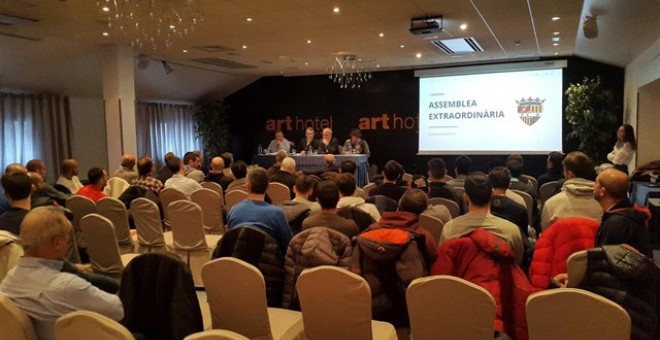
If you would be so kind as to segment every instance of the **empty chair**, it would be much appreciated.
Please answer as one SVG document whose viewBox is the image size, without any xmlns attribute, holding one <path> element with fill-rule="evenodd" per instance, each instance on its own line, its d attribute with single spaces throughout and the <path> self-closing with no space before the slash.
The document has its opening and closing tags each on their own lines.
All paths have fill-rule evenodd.
<svg viewBox="0 0 660 340">
<path fill-rule="evenodd" d="M 209 330 L 192 334 L 183 339 L 185 340 L 249 340 L 249 338 L 234 332 L 228 330 L 212 329 L 214 330 Z"/>
<path fill-rule="evenodd" d="M 7 297 L 3 295 L 0 295 L 0 320 L 2 320 L 2 325 L 1 336 L 3 340 L 37 340 L 36 332 L 29 317 L 24 313 Z"/>
<path fill-rule="evenodd" d="M 144 253 L 156 250 L 166 250 L 166 244 L 162 227 L 158 205 L 154 202 L 146 198 L 138 198 L 132 201 L 130 209 L 135 225 L 137 232 L 137 253 Z"/>
<path fill-rule="evenodd" d="M 215 182 L 203 181 L 205 182 L 200 183 L 202 187 L 208 189 L 212 190 L 217 193 L 222 197 L 224 197 L 224 191 L 221 185 Z"/>
<path fill-rule="evenodd" d="M 363 190 L 366 196 L 368 197 L 370 195 L 370 191 L 374 188 L 376 187 L 376 183 L 372 183 L 374 182 L 370 183 L 369 183 L 363 187 Z"/>
<path fill-rule="evenodd" d="M 110 220 L 113 224 L 120 251 L 123 254 L 135 252 L 135 246 L 130 233 L 130 229 L 128 219 L 128 215 L 126 208 L 122 202 L 115 198 L 110 197 L 106 197 L 96 202 L 96 207 L 98 214 L 105 217 Z"/>
<path fill-rule="evenodd" d="M 551 182 L 547 182 L 540 187 L 539 190 L 539 201 L 544 202 L 548 199 L 553 196 L 553 194 L 557 192 L 558 181 L 552 181 Z"/>
<path fill-rule="evenodd" d="M 67 209 L 71 210 L 73 214 L 72 226 L 75 236 L 75 245 L 79 248 L 86 248 L 87 246 L 82 234 L 80 227 L 80 220 L 85 216 L 89 214 L 96 213 L 96 205 L 94 201 L 84 196 L 75 195 L 68 198 L 65 205 Z M 68 254 L 71 255 L 71 247 Z"/>
<path fill-rule="evenodd" d="M 465 188 L 463 187 L 454 187 L 452 188 L 456 194 L 456 196 L 462 200 L 465 193 Z"/>
<path fill-rule="evenodd" d="M 450 213 L 452 218 L 457 218 L 460 214 L 460 207 L 455 201 L 448 199 L 440 197 L 435 197 L 430 199 L 429 200 L 429 204 L 433 205 L 437 205 L 439 204 L 444 205 L 448 209 Z"/>
<path fill-rule="evenodd" d="M 85 340 L 89 339 L 100 340 L 133 340 L 134 338 L 130 331 L 117 322 L 101 314 L 89 311 L 77 311 L 66 314 L 60 317 L 55 324 L 54 331 L 55 340 Z"/>
<path fill-rule="evenodd" d="M 277 308 L 267 308 L 265 280 L 262 274 L 257 268 L 244 261 L 231 257 L 224 257 L 207 263 L 202 270 L 202 276 L 205 286 L 211 312 L 213 328 L 226 329 L 243 335 L 251 339 L 297 339 L 302 338 L 302 315 L 298 312 Z"/>
<path fill-rule="evenodd" d="M 346 339 L 397 339 L 395 328 L 389 323 L 372 320 L 372 310 L 371 291 L 369 286 L 363 278 L 345 269 L 332 266 L 321 266 L 304 270 L 298 278 L 296 285 L 303 314 L 304 332 L 307 339 L 323 340 Z"/>
<path fill-rule="evenodd" d="M 128 254 L 120 255 L 113 225 L 111 221 L 101 215 L 95 214 L 90 214 L 81 219 L 81 228 L 88 245 L 88 252 L 93 270 L 97 273 L 117 278 L 119 278 L 124 267 L 136 254 Z"/>
<path fill-rule="evenodd" d="M 160 201 L 163 211 L 164 220 L 163 221 L 166 226 L 170 228 L 171 222 L 168 212 L 169 205 L 173 202 L 179 200 L 189 200 L 184 193 L 176 189 L 172 188 L 166 188 L 160 191 L 159 197 Z"/>
<path fill-rule="evenodd" d="M 438 245 L 444 226 L 444 222 L 441 220 L 435 217 L 423 214 L 419 215 L 419 220 L 418 225 L 430 232 L 433 237 Z"/>
<path fill-rule="evenodd" d="M 398 202 L 391 198 L 383 195 L 375 195 L 367 198 L 365 203 L 370 203 L 375 205 L 379 212 L 381 214 L 385 212 L 393 212 L 397 211 L 398 207 Z"/>
<path fill-rule="evenodd" d="M 210 189 L 203 188 L 193 192 L 190 199 L 201 207 L 203 215 L 203 223 L 204 229 L 207 233 L 222 234 L 225 230 L 225 224 L 223 214 L 223 200 L 218 193 Z"/>
<path fill-rule="evenodd" d="M 227 192 L 227 193 L 225 197 L 225 208 L 227 213 L 229 213 L 230 212 L 232 207 L 238 203 L 239 203 L 248 197 L 248 193 L 244 191 L 240 190 L 234 190 Z"/>
<path fill-rule="evenodd" d="M 104 189 L 104 193 L 109 197 L 118 198 L 124 191 L 130 187 L 130 183 L 123 179 L 118 177 L 113 177 L 108 180 Z"/>
<path fill-rule="evenodd" d="M 496 312 L 496 304 L 494 299 L 488 291 L 478 285 L 454 276 L 439 275 L 414 280 L 407 289 L 406 297 L 411 326 L 411 335 L 415 340 L 436 339 L 440 337 L 448 339 L 493 339 L 493 328 Z"/>
<path fill-rule="evenodd" d="M 276 205 L 280 203 L 291 199 L 291 192 L 289 188 L 285 185 L 281 183 L 274 182 L 270 182 L 267 187 L 266 194 L 270 199 L 272 204 Z"/>
<path fill-rule="evenodd" d="M 532 218 L 533 207 L 534 201 L 532 197 L 529 193 L 523 191 L 511 189 L 511 191 L 521 196 L 524 200 L 526 205 L 528 216 L 528 221 L 532 221 L 533 216 Z"/>
<path fill-rule="evenodd" d="M 587 291 L 571 288 L 564 288 L 538 292 L 529 296 L 526 305 L 527 322 L 530 340 L 553 340 L 558 339 L 567 340 L 598 339 L 619 340 L 630 339 L 631 331 L 631 320 L 627 312 L 619 305 L 605 298 Z"/>
<path fill-rule="evenodd" d="M 586 275 L 588 258 L 587 255 L 587 250 L 584 250 L 573 253 L 568 259 L 567 262 L 567 274 L 570 279 L 567 283 L 566 286 L 570 288 L 577 288 L 582 282 Z"/>
</svg>

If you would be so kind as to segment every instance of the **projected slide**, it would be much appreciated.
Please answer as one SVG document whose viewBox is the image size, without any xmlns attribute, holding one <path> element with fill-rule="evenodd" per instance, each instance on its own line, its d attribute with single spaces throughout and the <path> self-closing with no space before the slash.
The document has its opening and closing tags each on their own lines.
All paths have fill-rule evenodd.
<svg viewBox="0 0 660 340">
<path fill-rule="evenodd" d="M 562 150 L 562 69 L 547 69 L 543 70 L 420 78 L 419 116 L 419 154 L 503 154 L 512 153 L 539 154 Z"/>
</svg>

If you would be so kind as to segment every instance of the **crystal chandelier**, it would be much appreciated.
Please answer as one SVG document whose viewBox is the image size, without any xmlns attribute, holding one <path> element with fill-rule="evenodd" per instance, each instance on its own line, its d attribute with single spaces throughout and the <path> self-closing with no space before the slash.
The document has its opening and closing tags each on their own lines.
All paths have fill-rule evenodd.
<svg viewBox="0 0 660 340">
<path fill-rule="evenodd" d="M 371 77 L 370 60 L 364 60 L 357 58 L 357 56 L 353 54 L 344 54 L 346 55 L 335 56 L 330 66 L 328 67 L 329 79 L 338 84 L 341 89 L 350 89 L 360 88 L 362 84 L 367 82 Z"/>
<path fill-rule="evenodd" d="M 97 4 L 103 12 L 107 14 L 108 28 L 131 39 L 131 46 L 136 48 L 171 49 L 174 40 L 181 38 L 193 32 L 197 26 L 203 19 L 198 0 L 98 0 Z"/>
</svg>

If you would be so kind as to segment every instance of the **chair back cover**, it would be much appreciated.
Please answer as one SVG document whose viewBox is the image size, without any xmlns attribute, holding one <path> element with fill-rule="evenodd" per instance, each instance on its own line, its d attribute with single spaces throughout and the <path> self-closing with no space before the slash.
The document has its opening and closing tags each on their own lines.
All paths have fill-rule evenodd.
<svg viewBox="0 0 660 340">
<path fill-rule="evenodd" d="M 98 214 L 107 218 L 113 223 L 118 243 L 121 253 L 129 253 L 134 252 L 134 244 L 130 233 L 130 229 L 128 219 L 128 214 L 125 206 L 120 200 L 110 197 L 106 197 L 96 202 L 96 207 Z"/>
<path fill-rule="evenodd" d="M 223 216 L 223 201 L 220 194 L 210 189 L 203 188 L 194 192 L 191 196 L 192 202 L 198 204 L 202 210 L 203 218 L 203 225 L 206 232 L 221 234 L 224 233 L 224 226 L 225 224 Z"/>
<path fill-rule="evenodd" d="M 539 201 L 544 202 L 552 196 L 557 190 L 557 186 L 558 182 L 556 181 L 551 181 L 543 184 L 539 189 Z"/>
<path fill-rule="evenodd" d="M 372 317 L 371 292 L 369 285 L 362 277 L 345 269 L 332 266 L 321 266 L 304 270 L 298 278 L 296 285 L 303 315 L 304 331 L 307 339 L 372 339 L 371 321 Z"/>
<path fill-rule="evenodd" d="M 270 182 L 267 187 L 266 194 L 271 199 L 271 203 L 274 205 L 280 204 L 280 203 L 291 199 L 291 193 L 289 187 L 281 183 L 274 182 Z"/>
<path fill-rule="evenodd" d="M 98 214 L 90 214 L 81 219 L 81 226 L 84 236 L 87 241 L 88 247 L 87 251 L 89 255 L 92 268 L 95 272 L 115 276 L 120 276 L 121 272 L 124 268 L 118 247 L 113 224 L 110 220 Z"/>
<path fill-rule="evenodd" d="M 176 189 L 172 188 L 166 188 L 160 191 L 159 197 L 163 211 L 164 220 L 165 224 L 169 226 L 171 222 L 169 215 L 169 204 L 175 201 L 180 200 L 189 200 L 184 193 Z"/>
<path fill-rule="evenodd" d="M 424 214 L 420 214 L 418 224 L 423 228 L 430 232 L 434 239 L 438 245 L 444 226 L 444 222 L 438 218 Z"/>
<path fill-rule="evenodd" d="M 215 182 L 203 181 L 205 182 L 200 183 L 203 188 L 209 189 L 217 193 L 222 197 L 224 197 L 224 191 L 221 185 Z"/>
<path fill-rule="evenodd" d="M 130 183 L 123 179 L 118 177 L 113 177 L 108 180 L 104 189 L 104 193 L 109 197 L 118 198 L 124 191 L 130 187 Z"/>
<path fill-rule="evenodd" d="M 353 196 L 358 197 L 360 197 L 366 200 L 368 196 L 366 194 L 363 188 L 357 187 L 356 188 Z"/>
<path fill-rule="evenodd" d="M 249 340 L 249 338 L 234 332 L 228 330 L 214 329 L 213 330 L 209 330 L 192 334 L 183 339 L 185 340 Z"/>
<path fill-rule="evenodd" d="M 232 207 L 238 203 L 239 203 L 248 197 L 248 193 L 244 191 L 240 190 L 234 190 L 227 192 L 227 193 L 225 197 L 225 205 L 227 213 L 229 213 L 230 212 Z"/>
<path fill-rule="evenodd" d="M 538 186 L 538 182 L 536 178 L 530 175 L 521 174 L 519 177 L 519 179 L 523 182 L 531 184 L 533 187 L 534 192 L 537 192 Z"/>
<path fill-rule="evenodd" d="M 587 250 L 584 250 L 573 253 L 568 259 L 567 262 L 567 272 L 569 279 L 567 283 L 567 287 L 572 288 L 578 287 L 585 277 L 587 272 L 588 259 L 587 254 Z"/>
<path fill-rule="evenodd" d="M 398 202 L 391 198 L 383 195 L 375 195 L 369 197 L 365 200 L 367 204 L 368 203 L 374 204 L 378 210 L 381 215 L 384 212 L 394 212 L 398 210 Z"/>
<path fill-rule="evenodd" d="M 462 200 L 463 197 L 465 193 L 465 188 L 463 187 L 454 187 L 452 188 L 456 194 L 456 196 Z"/>
<path fill-rule="evenodd" d="M 263 276 L 257 268 L 242 260 L 231 257 L 223 257 L 207 263 L 202 267 L 202 279 L 205 285 L 212 318 L 213 328 L 226 329 L 243 335 L 251 339 L 270 339 L 271 335 L 267 306 L 265 281 Z"/>
<path fill-rule="evenodd" d="M 376 187 L 376 183 L 372 183 L 374 182 L 370 183 L 369 183 L 363 187 L 363 190 L 366 196 L 368 197 L 370 195 L 370 191 L 374 188 Z"/>
<path fill-rule="evenodd" d="M 204 250 L 208 249 L 204 233 L 202 211 L 199 205 L 193 202 L 186 200 L 178 200 L 170 204 L 168 209 L 170 212 L 171 223 L 173 238 L 173 244 L 175 249 L 188 251 L 195 250 Z"/>
<path fill-rule="evenodd" d="M 519 190 L 517 190 L 511 189 L 511 191 L 521 196 L 524 200 L 526 205 L 528 216 L 528 221 L 532 221 L 533 202 L 533 198 L 532 197 L 529 193 Z"/>
<path fill-rule="evenodd" d="M 376 222 L 372 216 L 368 213 L 357 207 L 347 206 L 349 207 L 344 207 L 337 210 L 338 215 L 344 218 L 350 219 L 355 221 L 359 228 L 361 232 L 365 230 L 372 224 Z"/>
<path fill-rule="evenodd" d="M 429 198 L 429 204 L 432 205 L 439 205 L 437 204 L 444 205 L 448 209 L 452 218 L 457 218 L 460 214 L 460 208 L 458 204 L 454 201 L 446 198 L 440 197 Z"/>
<path fill-rule="evenodd" d="M 415 279 L 406 290 L 406 297 L 411 326 L 411 335 L 415 340 L 436 339 L 440 337 L 448 339 L 493 339 L 493 328 L 496 312 L 496 304 L 494 299 L 487 290 L 473 283 L 457 277 L 442 275 Z"/>
<path fill-rule="evenodd" d="M 133 217 L 137 232 L 138 242 L 138 247 L 140 252 L 156 250 L 165 250 L 165 243 L 158 205 L 154 202 L 146 198 L 137 198 L 131 202 L 130 211 Z"/>
<path fill-rule="evenodd" d="M 603 297 L 584 290 L 572 288 L 563 288 L 537 292 L 529 296 L 526 305 L 527 322 L 529 331 L 529 338 L 535 340 L 548 340 L 552 339 L 573 340 L 591 339 L 626 340 L 630 339 L 631 331 L 631 320 L 627 312 L 619 305 Z"/>
<path fill-rule="evenodd" d="M 2 281 L 8 272 L 18 264 L 20 257 L 22 257 L 24 253 L 23 249 L 19 242 L 20 242 L 18 237 L 7 231 L 0 230 L 0 283 Z"/>
<path fill-rule="evenodd" d="M 73 215 L 72 226 L 74 231 L 76 244 L 78 248 L 86 248 L 87 246 L 83 237 L 82 232 L 80 226 L 80 220 L 85 216 L 89 214 L 96 213 L 96 205 L 94 201 L 84 196 L 78 195 L 73 195 L 67 199 L 65 204 L 66 208 L 72 211 Z"/>
<path fill-rule="evenodd" d="M 3 340 L 37 340 L 36 332 L 29 317 L 24 313 L 7 297 L 3 295 L 0 295 L 0 320 L 2 320 L 2 325 L 1 336 Z"/>
<path fill-rule="evenodd" d="M 75 311 L 62 316 L 56 321 L 54 329 L 55 340 L 85 340 L 89 339 L 100 340 L 133 340 L 134 338 L 130 331 L 117 322 L 101 314 L 89 311 Z"/>
</svg>

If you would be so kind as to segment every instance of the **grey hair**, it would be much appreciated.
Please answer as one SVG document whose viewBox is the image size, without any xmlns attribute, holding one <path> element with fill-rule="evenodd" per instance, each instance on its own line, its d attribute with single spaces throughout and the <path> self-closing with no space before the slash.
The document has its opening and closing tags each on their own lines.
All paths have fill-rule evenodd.
<svg viewBox="0 0 660 340">
<path fill-rule="evenodd" d="M 26 216 L 21 224 L 20 238 L 24 252 L 34 252 L 50 246 L 53 238 L 59 236 L 64 236 L 70 233 L 71 225 L 60 208 L 53 206 L 37 207 L 30 211 Z"/>
</svg>

